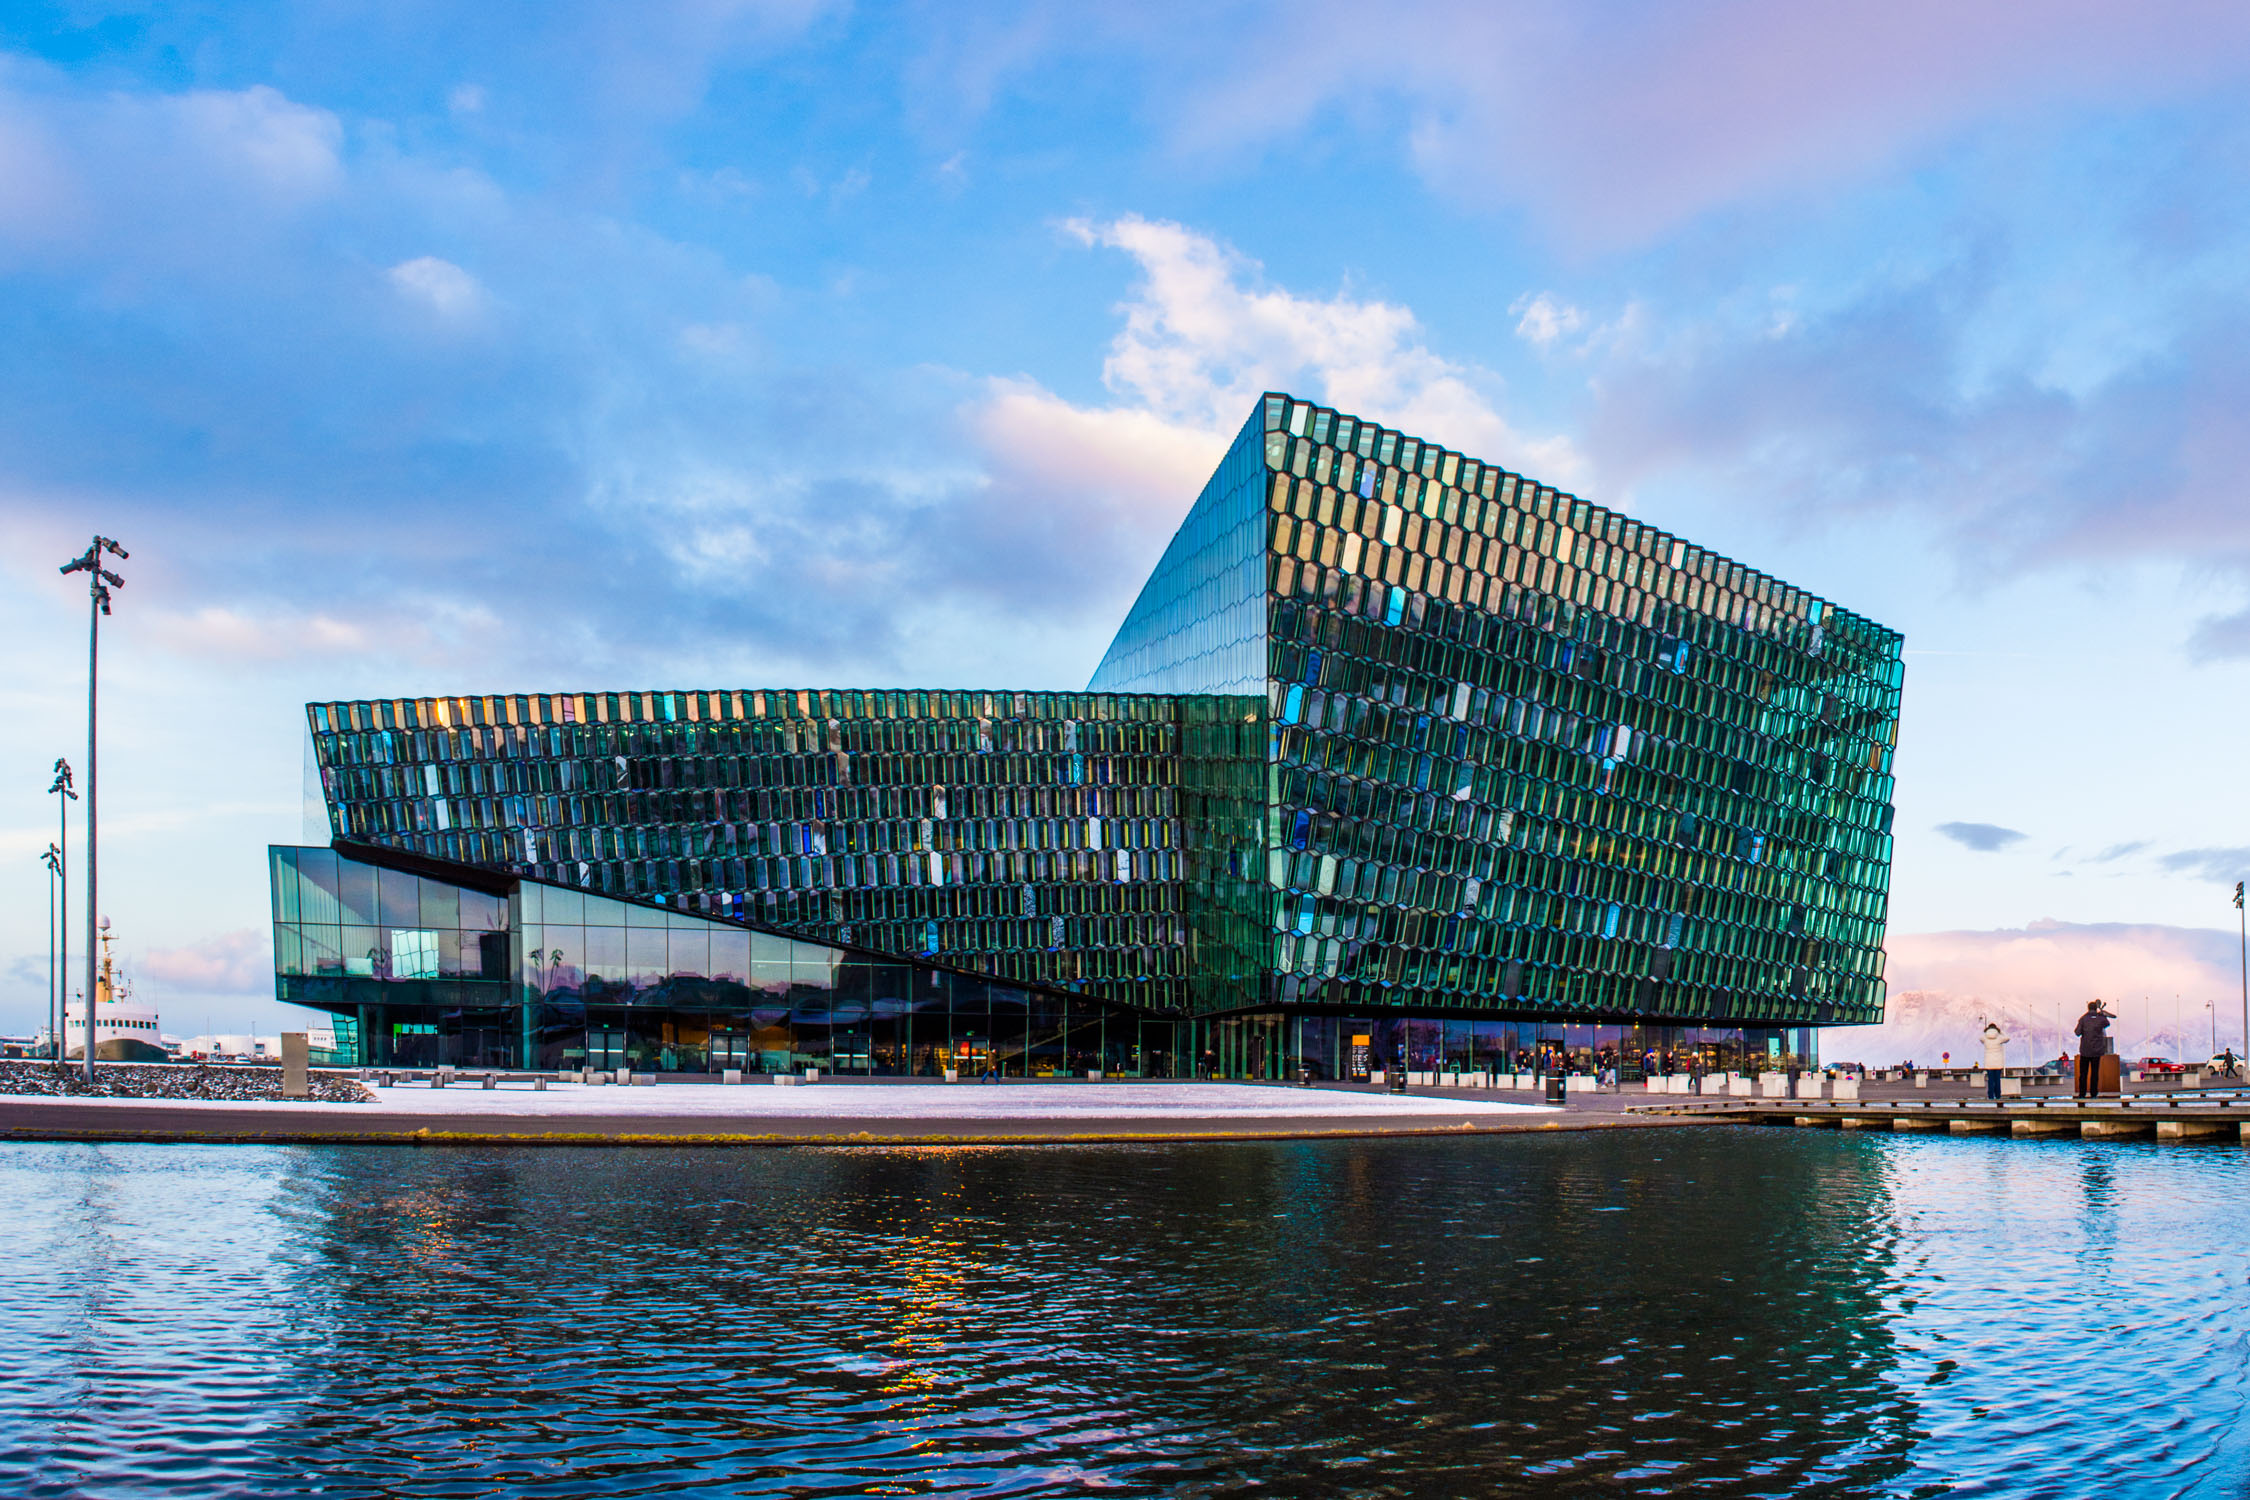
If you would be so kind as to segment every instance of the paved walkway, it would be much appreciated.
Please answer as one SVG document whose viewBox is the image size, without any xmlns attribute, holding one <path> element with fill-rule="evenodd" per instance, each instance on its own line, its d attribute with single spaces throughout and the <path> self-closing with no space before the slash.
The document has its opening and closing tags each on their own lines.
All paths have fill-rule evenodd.
<svg viewBox="0 0 2250 1500">
<path fill-rule="evenodd" d="M 441 1090 L 418 1083 L 374 1088 L 375 1104 L 0 1098 L 0 1139 L 473 1143 L 950 1144 L 1149 1140 L 1222 1140 L 1598 1127 L 1631 1123 L 1605 1111 L 1555 1110 L 1531 1103 L 1434 1093 L 1402 1095 L 1341 1089 L 1184 1082 L 883 1086 L 830 1082 L 791 1087 L 767 1084 L 608 1086 L 506 1084 L 490 1090 L 459 1081 Z"/>
</svg>

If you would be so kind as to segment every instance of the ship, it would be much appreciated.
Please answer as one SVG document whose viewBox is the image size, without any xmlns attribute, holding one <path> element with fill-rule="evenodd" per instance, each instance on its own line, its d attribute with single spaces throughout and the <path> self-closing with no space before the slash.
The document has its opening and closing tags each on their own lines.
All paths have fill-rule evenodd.
<svg viewBox="0 0 2250 1500">
<path fill-rule="evenodd" d="M 126 1062 L 164 1062 L 170 1058 L 163 1044 L 157 1007 L 134 998 L 130 980 L 117 972 L 112 948 L 113 936 L 108 918 L 100 922 L 101 963 L 96 986 L 95 1021 L 95 1056 L 97 1061 Z M 65 1058 L 84 1058 L 86 1022 L 82 1000 L 65 1006 Z"/>
</svg>

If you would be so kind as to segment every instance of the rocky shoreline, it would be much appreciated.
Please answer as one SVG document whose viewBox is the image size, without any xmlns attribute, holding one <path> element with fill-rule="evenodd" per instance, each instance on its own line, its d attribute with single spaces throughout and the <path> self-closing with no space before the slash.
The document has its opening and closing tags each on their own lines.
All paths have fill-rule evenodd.
<svg viewBox="0 0 2250 1500">
<path fill-rule="evenodd" d="M 282 1069 L 245 1065 L 96 1063 L 96 1082 L 89 1087 L 79 1066 L 32 1061 L 0 1061 L 0 1095 L 38 1095 L 58 1097 L 129 1099 L 185 1099 L 241 1101 L 281 1100 Z M 373 1102 L 373 1096 L 353 1078 L 315 1070 L 310 1077 L 310 1099 L 314 1102 L 353 1104 Z"/>
</svg>

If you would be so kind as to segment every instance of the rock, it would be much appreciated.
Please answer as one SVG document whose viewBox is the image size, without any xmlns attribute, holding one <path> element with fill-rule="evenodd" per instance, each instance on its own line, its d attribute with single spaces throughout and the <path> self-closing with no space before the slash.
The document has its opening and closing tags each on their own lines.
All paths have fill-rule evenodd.
<svg viewBox="0 0 2250 1500">
<path fill-rule="evenodd" d="M 168 1064 L 97 1063 L 95 1085 L 88 1087 L 79 1064 L 62 1067 L 43 1061 L 0 1061 L 0 1095 L 40 1095 L 89 1098 L 152 1099 L 209 1099 L 243 1101 L 281 1100 L 284 1075 L 279 1067 L 232 1064 Z M 373 1096 L 350 1076 L 315 1070 L 310 1077 L 310 1099 L 315 1102 L 350 1104 L 371 1102 Z"/>
</svg>

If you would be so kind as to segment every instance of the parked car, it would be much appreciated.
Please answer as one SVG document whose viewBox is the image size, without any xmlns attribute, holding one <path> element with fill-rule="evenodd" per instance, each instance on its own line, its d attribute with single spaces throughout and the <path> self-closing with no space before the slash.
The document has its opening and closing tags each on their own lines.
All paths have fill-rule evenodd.
<svg viewBox="0 0 2250 1500">
<path fill-rule="evenodd" d="M 2185 1065 L 2175 1060 L 2161 1057 L 2144 1057 L 2130 1061 L 2128 1068 L 2147 1074 L 2177 1074 L 2185 1071 Z"/>
</svg>

